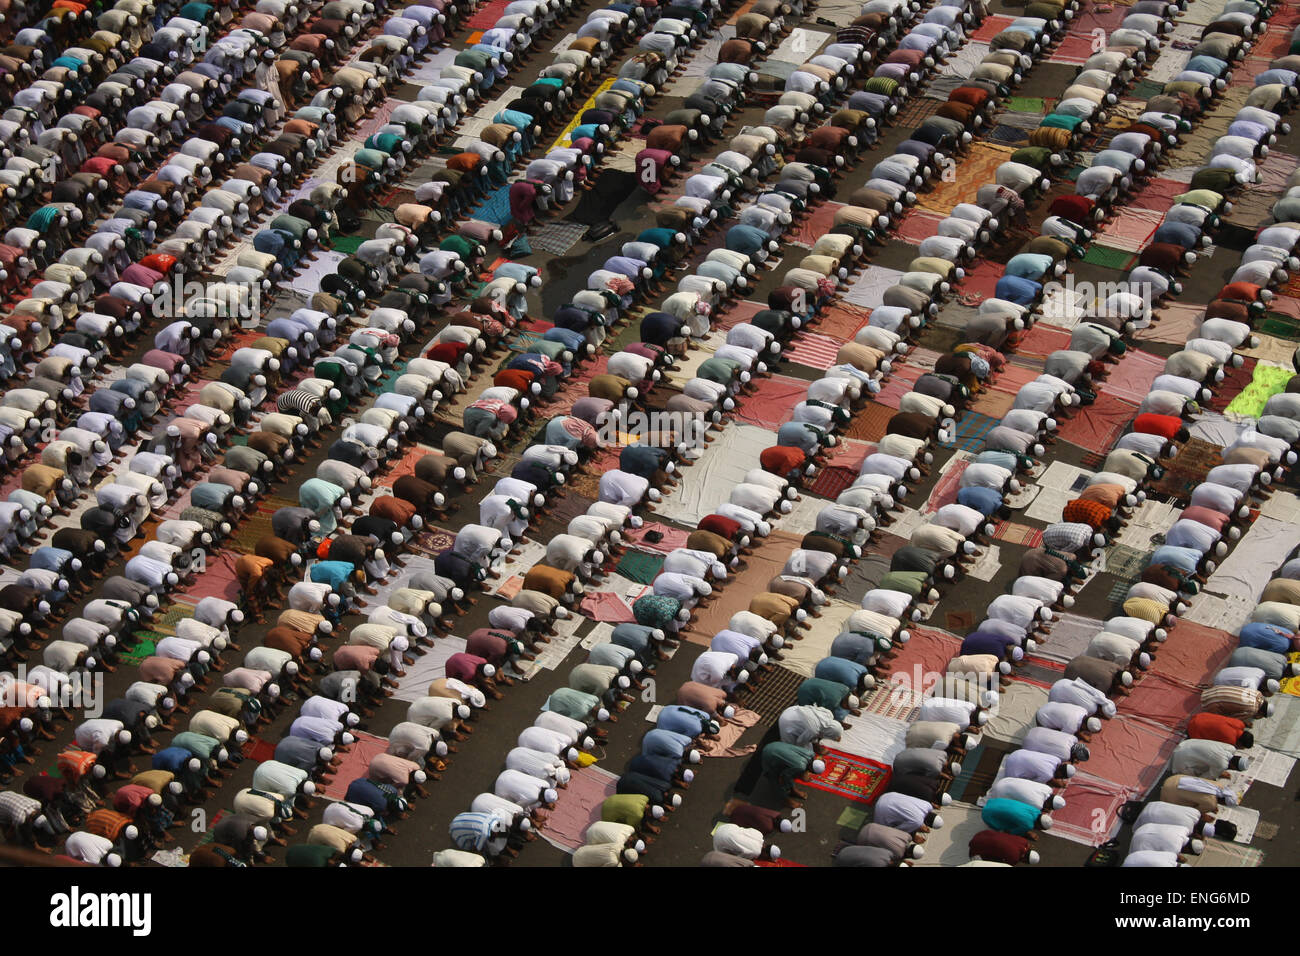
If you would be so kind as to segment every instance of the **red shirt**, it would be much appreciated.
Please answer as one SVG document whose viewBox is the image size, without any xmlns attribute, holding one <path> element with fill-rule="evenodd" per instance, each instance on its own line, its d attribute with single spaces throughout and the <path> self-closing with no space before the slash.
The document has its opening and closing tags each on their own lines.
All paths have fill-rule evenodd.
<svg viewBox="0 0 1300 956">
<path fill-rule="evenodd" d="M 741 532 L 741 525 L 735 520 L 720 515 L 712 514 L 702 519 L 698 524 L 698 528 L 718 535 L 730 541 L 734 541 Z"/>
<path fill-rule="evenodd" d="M 984 830 L 974 836 L 969 842 L 969 852 L 971 856 L 978 856 L 983 860 L 1013 865 L 1022 861 L 1029 847 L 1029 841 L 1025 837 L 993 830 Z"/>
<path fill-rule="evenodd" d="M 1226 743 L 1235 746 L 1246 729 L 1243 721 L 1232 717 L 1205 712 L 1192 717 L 1187 726 L 1187 733 L 1190 738 L 1211 740 Z"/>
<path fill-rule="evenodd" d="M 779 445 L 765 449 L 760 456 L 760 464 L 763 469 L 777 475 L 784 477 L 794 470 L 802 468 L 806 459 L 804 452 L 800 449 L 792 447 Z"/>
<path fill-rule="evenodd" d="M 1134 430 L 1141 433 L 1159 435 L 1167 439 L 1174 439 L 1185 426 L 1182 420 L 1176 416 L 1161 415 L 1149 413 L 1143 413 L 1136 417 L 1133 424 Z"/>
<path fill-rule="evenodd" d="M 1066 195 L 1054 199 L 1049 208 L 1049 216 L 1059 216 L 1080 223 L 1087 222 L 1091 216 L 1094 205 L 1093 201 L 1082 196 L 1072 195 Z"/>
<path fill-rule="evenodd" d="M 458 653 L 448 658 L 445 668 L 446 677 L 454 678 L 466 683 L 471 683 L 478 677 L 482 666 L 488 663 L 484 658 L 466 653 Z"/>
</svg>

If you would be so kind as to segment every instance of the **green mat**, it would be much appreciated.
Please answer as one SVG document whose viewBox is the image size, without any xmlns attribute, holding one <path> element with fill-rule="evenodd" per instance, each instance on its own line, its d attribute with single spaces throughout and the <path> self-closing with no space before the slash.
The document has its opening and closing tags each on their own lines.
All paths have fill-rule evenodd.
<svg viewBox="0 0 1300 956">
<path fill-rule="evenodd" d="M 354 254 L 362 243 L 366 241 L 364 237 L 358 236 L 340 236 L 333 239 L 332 251 L 349 255 Z"/>
<path fill-rule="evenodd" d="M 1046 112 L 1046 107 L 1044 99 L 1040 97 L 1024 97 L 1014 96 L 1007 98 L 1004 105 L 1005 109 L 1020 112 L 1038 113 L 1042 114 Z"/>
<path fill-rule="evenodd" d="M 855 830 L 859 830 L 868 821 L 868 812 L 852 806 L 848 806 L 841 813 L 836 822 L 839 827 Z"/>
<path fill-rule="evenodd" d="M 1246 415 L 1257 419 L 1263 412 L 1265 404 L 1270 397 L 1284 391 L 1287 383 L 1295 374 L 1293 370 L 1259 363 L 1255 368 L 1252 380 L 1227 406 L 1226 412 Z"/>
<path fill-rule="evenodd" d="M 1163 92 L 1164 88 L 1164 84 L 1151 80 L 1143 79 L 1137 83 L 1131 91 L 1128 98 L 1143 101 L 1148 100 L 1154 96 Z"/>
<path fill-rule="evenodd" d="M 1094 243 L 1089 248 L 1083 258 L 1084 262 L 1098 266 L 1122 271 L 1128 269 L 1130 263 L 1136 259 L 1132 252 L 1107 246 L 1099 243 Z"/>
<path fill-rule="evenodd" d="M 1300 339 L 1300 321 L 1281 313 L 1268 312 L 1256 331 L 1270 336 L 1292 340 Z"/>
<path fill-rule="evenodd" d="M 616 566 L 616 573 L 637 583 L 648 584 L 658 575 L 664 563 L 664 556 L 657 553 L 635 550 L 628 550 Z"/>
<path fill-rule="evenodd" d="M 145 659 L 153 654 L 159 641 L 163 639 L 165 635 L 152 631 L 136 631 L 135 635 L 139 642 L 128 649 L 124 649 L 120 656 L 121 663 L 137 666 Z"/>
</svg>

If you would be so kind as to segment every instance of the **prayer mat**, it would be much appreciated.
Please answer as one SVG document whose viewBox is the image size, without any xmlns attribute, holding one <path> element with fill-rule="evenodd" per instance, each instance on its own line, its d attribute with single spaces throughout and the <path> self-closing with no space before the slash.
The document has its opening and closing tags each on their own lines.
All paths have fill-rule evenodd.
<svg viewBox="0 0 1300 956">
<path fill-rule="evenodd" d="M 750 322 L 757 313 L 766 309 L 766 302 L 762 303 L 748 300 L 741 300 L 733 303 L 722 312 L 716 312 L 710 316 L 712 330 L 728 331 L 736 325 Z"/>
<path fill-rule="evenodd" d="M 1157 313 L 1158 319 L 1146 327 L 1136 330 L 1132 337 L 1135 342 L 1158 342 L 1180 347 L 1190 338 L 1195 337 L 1200 320 L 1206 306 L 1175 303 L 1166 303 L 1161 305 Z"/>
<path fill-rule="evenodd" d="M 1236 636 L 1221 630 L 1181 619 L 1170 630 L 1170 640 L 1160 644 L 1149 673 L 1139 685 L 1145 684 L 1147 678 L 1154 676 L 1193 686 L 1208 687 L 1214 674 L 1224 666 L 1238 643 Z"/>
<path fill-rule="evenodd" d="M 1151 721 L 1167 727 L 1180 728 L 1199 710 L 1201 691 L 1194 685 L 1155 673 L 1149 673 L 1142 676 L 1132 689 L 1131 693 L 1118 701 L 1118 711 L 1122 714 Z M 1108 729 L 1108 725 L 1102 729 L 1104 734 Z M 1156 657 L 1157 664 L 1162 654 Z"/>
<path fill-rule="evenodd" d="M 800 332 L 782 352 L 782 359 L 823 371 L 830 368 L 835 363 L 841 343 L 826 336 L 810 332 Z"/>
<path fill-rule="evenodd" d="M 601 818 L 601 807 L 605 800 L 616 792 L 617 776 L 597 766 L 588 766 L 572 772 L 568 785 L 558 791 L 559 797 L 539 833 L 550 844 L 570 854 L 586 843 L 586 830 Z"/>
<path fill-rule="evenodd" d="M 884 437 L 888 423 L 896 413 L 894 409 L 873 402 L 856 411 L 844 434 L 850 438 L 871 442 L 877 442 Z"/>
<path fill-rule="evenodd" d="M 756 867 L 773 868 L 807 868 L 807 865 L 795 862 L 783 857 L 776 860 L 762 859 L 753 861 Z"/>
<path fill-rule="evenodd" d="M 138 639 L 137 643 L 128 648 L 123 649 L 119 655 L 120 663 L 138 667 L 142 661 L 154 653 L 158 641 L 163 639 L 166 635 L 153 631 L 138 631 L 134 633 Z"/>
<path fill-rule="evenodd" d="M 1159 725 L 1146 720 L 1122 714 L 1106 722 L 1101 732 L 1093 736 L 1089 747 L 1091 755 L 1087 765 L 1088 771 L 1096 776 L 1128 789 L 1135 797 L 1145 796 L 1160 778 L 1172 752 L 1182 735 L 1166 726 Z"/>
<path fill-rule="evenodd" d="M 427 696 L 429 686 L 433 681 L 446 676 L 445 667 L 446 662 L 452 655 L 465 651 L 466 643 L 463 638 L 449 636 L 436 639 L 433 647 L 417 658 L 415 663 L 407 667 L 405 675 L 400 678 L 393 696 L 398 699 L 412 702 Z M 353 778 L 344 777 L 347 781 Z"/>
<path fill-rule="evenodd" d="M 1077 66 L 1084 64 L 1095 51 L 1095 38 L 1088 36 L 1082 36 L 1075 33 L 1071 33 L 1066 35 L 1049 55 L 1048 62 Z"/>
<path fill-rule="evenodd" d="M 566 490 L 568 494 L 577 494 L 592 500 L 598 500 L 600 496 L 599 485 L 600 475 L 585 471 L 576 471 L 569 474 L 566 484 Z"/>
<path fill-rule="evenodd" d="M 1272 716 L 1265 720 L 1255 722 L 1252 729 L 1255 735 L 1257 745 L 1293 757 L 1300 758 L 1300 700 L 1294 696 L 1283 694 L 1271 698 L 1276 708 Z"/>
<path fill-rule="evenodd" d="M 872 401 L 887 406 L 896 411 L 899 409 L 902 397 L 910 392 L 923 371 L 909 364 L 905 363 L 894 366 L 879 392 L 875 394 Z"/>
<path fill-rule="evenodd" d="M 970 34 L 969 39 L 973 41 L 987 43 L 1013 23 L 1013 17 L 1002 15 L 990 15 L 983 20 L 977 30 Z"/>
<path fill-rule="evenodd" d="M 804 400 L 808 386 L 808 381 L 783 375 L 755 378 L 756 391 L 740 402 L 734 412 L 737 421 L 774 431 L 791 419 L 793 406 Z"/>
<path fill-rule="evenodd" d="M 663 566 L 665 560 L 664 555 L 631 549 L 626 551 L 615 568 L 616 574 L 642 584 L 650 584 L 659 573 Z"/>
<path fill-rule="evenodd" d="M 778 664 L 769 671 L 764 681 L 745 696 L 744 703 L 745 708 L 760 715 L 757 726 L 765 728 L 774 724 L 784 710 L 795 703 L 798 688 L 803 682 L 803 676 Z"/>
<path fill-rule="evenodd" d="M 909 628 L 911 637 L 886 664 L 889 683 L 919 692 L 924 690 L 934 675 L 944 673 L 949 660 L 958 654 L 961 642 L 957 636 L 941 630 L 917 625 Z"/>
<path fill-rule="evenodd" d="M 513 221 L 513 216 L 510 208 L 509 197 L 510 186 L 506 185 L 488 194 L 483 203 L 473 214 L 473 218 L 501 226 L 505 226 Z"/>
<path fill-rule="evenodd" d="M 228 545 L 231 549 L 246 554 L 253 554 L 258 543 L 265 538 L 273 536 L 271 512 L 266 512 L 260 508 L 243 518 L 228 541 Z"/>
<path fill-rule="evenodd" d="M 941 214 L 914 207 L 904 214 L 901 220 L 896 234 L 898 238 L 911 244 L 917 245 L 926 238 L 937 235 L 937 225 L 945 219 Z"/>
<path fill-rule="evenodd" d="M 869 804 L 873 802 L 886 785 L 891 775 L 890 766 L 828 748 L 822 758 L 826 765 L 825 773 L 818 776 L 811 776 L 805 781 L 807 785 L 857 802 Z"/>
<path fill-rule="evenodd" d="M 652 550 L 666 554 L 680 547 L 685 547 L 689 537 L 686 531 L 656 522 L 647 522 L 639 529 L 626 529 L 623 533 L 627 541 L 643 550 Z M 660 540 L 652 542 L 646 538 L 651 531 L 662 535 Z"/>
<path fill-rule="evenodd" d="M 1165 359 L 1150 354 L 1136 349 L 1130 349 L 1110 371 L 1108 377 L 1101 383 L 1100 390 L 1102 394 L 1136 405 L 1140 404 L 1150 390 L 1151 382 L 1164 371 Z"/>
<path fill-rule="evenodd" d="M 728 500 L 732 488 L 744 481 L 745 474 L 758 464 L 762 451 L 776 444 L 776 434 L 766 429 L 748 425 L 738 425 L 721 431 L 709 447 L 709 452 L 691 467 L 681 471 L 679 484 L 655 506 L 658 513 L 665 518 L 693 527 L 704 517 L 712 513 L 719 503 Z M 566 392 L 573 393 L 575 389 L 567 387 Z"/>
<path fill-rule="evenodd" d="M 465 26 L 472 30 L 483 31 L 491 29 L 504 14 L 508 0 L 492 0 L 477 9 L 473 16 L 465 21 Z"/>
<path fill-rule="evenodd" d="M 455 543 L 455 535 L 448 531 L 434 527 L 422 532 L 413 539 L 414 543 L 420 549 L 434 555 L 440 554 L 451 549 Z"/>
<path fill-rule="evenodd" d="M 1006 756 L 1019 747 L 1007 742 L 981 736 L 978 744 L 966 753 L 962 762 L 962 772 L 949 787 L 954 799 L 975 802 L 983 798 L 998 776 L 998 772 Z"/>
<path fill-rule="evenodd" d="M 825 202 L 814 207 L 809 214 L 793 223 L 787 235 L 789 242 L 811 248 L 820 237 L 830 232 L 834 224 L 834 215 L 846 204 L 834 202 Z"/>
<path fill-rule="evenodd" d="M 898 114 L 890 120 L 890 125 L 902 129 L 910 129 L 920 125 L 937 112 L 940 104 L 927 97 L 921 96 L 916 96 L 905 99 L 900 105 Z"/>
<path fill-rule="evenodd" d="M 1118 812 L 1130 798 L 1130 792 L 1125 788 L 1080 769 L 1069 781 L 1061 795 L 1067 803 L 1062 809 L 1052 811 L 1053 827 L 1045 833 L 1049 835 L 1093 846 L 1099 846 L 1111 839 L 1118 833 L 1121 823 Z"/>
<path fill-rule="evenodd" d="M 183 619 L 193 617 L 194 606 L 183 602 L 178 602 L 170 605 L 153 619 L 154 629 L 169 634 L 173 634 L 176 623 Z"/>
<path fill-rule="evenodd" d="M 977 262 L 967 269 L 966 276 L 961 280 L 960 291 L 963 297 L 974 296 L 981 300 L 995 296 L 997 283 L 1005 273 L 1005 265 L 995 261 L 986 260 Z"/>
<path fill-rule="evenodd" d="M 1053 624 L 1051 634 L 1036 638 L 1038 646 L 1031 656 L 1065 663 L 1082 654 L 1094 636 L 1102 630 L 1102 622 L 1096 619 L 1067 612 L 1061 614 Z"/>
<path fill-rule="evenodd" d="M 1264 860 L 1264 853 L 1257 848 L 1219 840 L 1206 840 L 1202 855 L 1190 856 L 1189 861 L 1192 866 L 1227 868 L 1245 868 L 1261 866 Z"/>
<path fill-rule="evenodd" d="M 1026 144 L 1030 138 L 1026 130 L 1017 126 L 1003 124 L 999 124 L 994 126 L 987 136 L 988 140 L 993 143 L 1003 145 L 1018 146 Z"/>
<path fill-rule="evenodd" d="M 829 656 L 834 639 L 842 632 L 845 624 L 858 605 L 834 597 L 821 610 L 821 617 L 809 618 L 810 630 L 800 631 L 801 639 L 788 641 L 783 649 L 783 666 L 800 673 L 806 677 L 812 677 L 819 662 Z"/>
<path fill-rule="evenodd" d="M 568 253 L 586 232 L 587 227 L 579 223 L 559 221 L 546 223 L 528 236 L 532 251 L 555 256 L 562 256 Z"/>
<path fill-rule="evenodd" d="M 999 740 L 1018 745 L 1023 742 L 1025 733 L 1035 725 L 1035 716 L 1039 708 L 1048 701 L 1048 691 L 1044 688 L 1022 680 L 1015 680 L 1003 689 L 986 725 L 982 728 L 982 736 L 992 740 Z"/>
<path fill-rule="evenodd" d="M 1210 469 L 1222 463 L 1221 448 L 1193 437 L 1183 445 L 1162 476 L 1151 484 L 1152 492 L 1173 498 L 1186 499 L 1197 485 L 1203 482 Z"/>
<path fill-rule="evenodd" d="M 976 452 L 983 450 L 985 437 L 991 429 L 997 426 L 1000 420 L 974 411 L 966 411 L 959 420 L 952 436 L 952 441 L 945 443 L 945 447 L 955 447 L 963 451 Z"/>
<path fill-rule="evenodd" d="M 1029 112 L 1042 114 L 1046 112 L 1045 100 L 1040 97 L 1010 96 L 1002 104 L 1004 109 L 1020 112 Z"/>
<path fill-rule="evenodd" d="M 932 191 L 919 193 L 917 205 L 945 217 L 958 203 L 975 203 L 980 188 L 987 183 L 996 181 L 996 170 L 1002 163 L 1006 162 L 1013 151 L 1011 147 L 1005 145 L 976 142 L 955 170 L 955 181 L 950 182 L 942 180 L 934 181 Z"/>
<path fill-rule="evenodd" d="M 923 514 L 934 514 L 944 506 L 954 503 L 960 490 L 961 478 L 970 463 L 968 458 L 954 455 L 941 471 L 922 509 Z"/>
<path fill-rule="evenodd" d="M 1261 416 L 1268 398 L 1285 390 L 1287 382 L 1296 374 L 1293 369 L 1257 364 L 1254 369 L 1252 380 L 1226 407 L 1225 412 L 1257 418 Z"/>
<path fill-rule="evenodd" d="M 945 628 L 954 632 L 968 631 L 974 628 L 977 620 L 974 612 L 966 610 L 960 611 L 949 611 L 945 613 Z"/>
<path fill-rule="evenodd" d="M 852 341 L 857 333 L 869 322 L 870 309 L 855 305 L 839 302 L 830 305 L 822 312 L 813 328 L 820 334 L 845 342 Z"/>
<path fill-rule="evenodd" d="M 1015 395 L 992 388 L 988 388 L 975 397 L 968 407 L 968 413 L 975 413 L 990 419 L 995 423 L 1001 420 L 1014 406 Z"/>
<path fill-rule="evenodd" d="M 999 540 L 1029 548 L 1040 547 L 1042 540 L 1042 530 L 1017 523 L 1008 521 L 1001 521 L 995 526 L 994 537 Z"/>
<path fill-rule="evenodd" d="M 1110 251 L 1122 251 L 1130 253 L 1138 253 L 1149 243 L 1163 215 L 1148 209 L 1120 208 L 1114 217 L 1103 225 L 1097 238 L 1098 244 L 1092 248 L 1101 248 Z M 1093 264 L 1104 265 L 1104 263 L 1089 259 L 1085 255 L 1085 261 L 1093 261 Z"/>
<path fill-rule="evenodd" d="M 913 720 L 918 712 L 922 698 L 920 694 L 910 689 L 897 685 L 878 684 L 873 690 L 862 699 L 861 708 L 863 714 L 874 714 L 907 722 Z"/>
<path fill-rule="evenodd" d="M 1048 687 L 1063 677 L 1064 665 L 1050 660 L 1025 658 L 1016 672 L 1019 679 L 1033 681 Z"/>
<path fill-rule="evenodd" d="M 619 596 L 605 591 L 589 591 L 580 604 L 580 612 L 596 621 L 608 623 L 635 623 L 635 616 L 629 603 Z"/>
<path fill-rule="evenodd" d="M 1215 387 L 1211 398 L 1206 404 L 1209 409 L 1216 412 L 1224 412 L 1239 397 L 1244 394 L 1245 390 L 1254 381 L 1255 369 L 1260 365 L 1254 357 L 1247 357 L 1242 366 L 1236 368 L 1228 367 L 1223 370 L 1225 374 L 1224 380 Z"/>
<path fill-rule="evenodd" d="M 739 706 L 735 711 L 731 719 L 721 727 L 717 740 L 705 740 L 700 743 L 699 748 L 705 757 L 723 758 L 745 756 L 754 752 L 757 748 L 756 743 L 738 746 L 737 742 L 747 730 L 757 725 L 761 718 L 759 714 Z"/>
<path fill-rule="evenodd" d="M 240 749 L 243 757 L 256 763 L 260 763 L 274 759 L 276 748 L 275 744 L 258 737 L 249 737 Z"/>
<path fill-rule="evenodd" d="M 986 829 L 980 809 L 972 804 L 959 801 L 955 797 L 953 802 L 942 808 L 941 813 L 944 823 L 943 827 L 925 834 L 925 853 L 921 859 L 913 862 L 914 866 L 959 866 L 970 861 L 969 843 L 976 835 Z"/>
<path fill-rule="evenodd" d="M 339 236 L 332 239 L 331 251 L 353 255 L 366 238 L 362 236 Z"/>
<path fill-rule="evenodd" d="M 1290 316 L 1280 312 L 1270 311 L 1257 327 L 1258 331 L 1266 335 L 1292 340 L 1300 339 L 1300 321 Z"/>
<path fill-rule="evenodd" d="M 829 466 L 824 468 L 816 475 L 812 484 L 809 489 L 811 493 L 826 499 L 834 499 L 852 484 L 858 475 L 855 470 L 843 467 Z"/>
<path fill-rule="evenodd" d="M 356 740 L 349 750 L 340 754 L 342 759 L 333 777 L 328 781 L 317 781 L 317 794 L 333 800 L 344 800 L 348 787 L 354 780 L 367 778 L 369 764 L 374 757 L 387 752 L 388 739 L 355 729 L 351 731 Z"/>
<path fill-rule="evenodd" d="M 235 552 L 223 549 L 207 554 L 205 571 L 197 575 L 191 585 L 177 596 L 196 606 L 204 597 L 215 597 L 238 603 L 240 599 L 241 589 L 236 576 L 235 565 L 237 556 Z"/>
<path fill-rule="evenodd" d="M 1023 386 L 1031 382 L 1043 371 L 1036 363 L 1029 359 L 1021 359 L 1017 356 L 1012 356 L 1012 360 L 1006 365 L 992 381 L 990 387 L 995 390 L 1006 392 L 1014 396 L 1019 393 Z"/>
<path fill-rule="evenodd" d="M 1246 355 L 1259 361 L 1283 365 L 1290 365 L 1294 357 L 1296 349 L 1296 338 L 1300 338 L 1300 332 L 1295 332 L 1288 338 L 1265 334 L 1256 336 L 1259 340 L 1259 346 L 1240 350 Z"/>
<path fill-rule="evenodd" d="M 1116 441 L 1136 415 L 1137 405 L 1108 394 L 1104 390 L 1097 397 L 1093 404 L 1062 420 L 1057 435 L 1059 439 L 1090 451 L 1103 454 L 1112 449 Z"/>
<path fill-rule="evenodd" d="M 1148 553 L 1123 545 L 1115 545 L 1108 549 L 1104 558 L 1104 570 L 1121 578 L 1136 580 L 1147 565 Z"/>
<path fill-rule="evenodd" d="M 1187 184 L 1163 177 L 1154 177 L 1147 180 L 1139 191 L 1128 200 L 1128 204 L 1133 208 L 1153 211 L 1163 214 L 1174 204 L 1174 197 L 1187 191 Z"/>
<path fill-rule="evenodd" d="M 856 832 L 869 821 L 869 812 L 865 810 L 850 805 L 845 807 L 836 821 L 836 826 Z"/>
<path fill-rule="evenodd" d="M 1034 356 L 1044 359 L 1058 350 L 1068 349 L 1071 336 L 1068 331 L 1040 321 L 1038 322 L 1022 336 L 1017 344 L 1016 353 L 1017 357 Z"/>
</svg>

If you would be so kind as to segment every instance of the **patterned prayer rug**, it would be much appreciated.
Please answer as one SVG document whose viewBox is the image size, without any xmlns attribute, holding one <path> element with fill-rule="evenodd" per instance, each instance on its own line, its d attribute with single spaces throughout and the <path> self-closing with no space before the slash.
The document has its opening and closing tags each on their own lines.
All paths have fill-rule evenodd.
<svg viewBox="0 0 1300 956">
<path fill-rule="evenodd" d="M 806 780 L 808 786 L 863 803 L 872 803 L 883 789 L 891 776 L 891 768 L 878 762 L 828 749 L 823 758 L 827 768 L 823 774 Z"/>
</svg>

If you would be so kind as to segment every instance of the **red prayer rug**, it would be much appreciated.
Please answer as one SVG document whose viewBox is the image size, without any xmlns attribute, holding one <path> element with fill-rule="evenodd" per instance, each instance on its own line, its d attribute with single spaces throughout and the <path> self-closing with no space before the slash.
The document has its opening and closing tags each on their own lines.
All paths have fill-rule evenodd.
<svg viewBox="0 0 1300 956">
<path fill-rule="evenodd" d="M 828 749 L 823 758 L 827 768 L 823 774 L 806 780 L 809 786 L 856 801 L 871 804 L 886 785 L 891 775 L 891 769 L 886 765 L 859 757 Z"/>
</svg>

